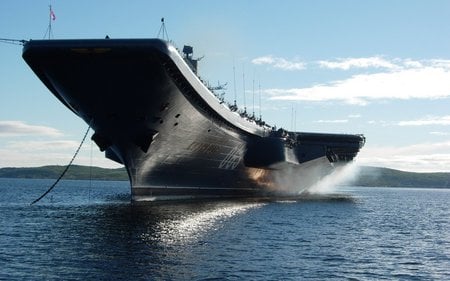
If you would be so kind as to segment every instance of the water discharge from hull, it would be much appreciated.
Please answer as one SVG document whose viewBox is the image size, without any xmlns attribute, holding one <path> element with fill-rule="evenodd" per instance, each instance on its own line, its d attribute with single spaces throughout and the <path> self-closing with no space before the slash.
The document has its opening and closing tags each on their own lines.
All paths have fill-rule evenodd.
<svg viewBox="0 0 450 281">
<path fill-rule="evenodd" d="M 286 168 L 275 173 L 274 180 L 274 184 L 271 188 L 271 191 L 282 196 L 297 196 L 305 194 L 327 194 L 334 193 L 339 185 L 350 182 L 355 179 L 359 172 L 359 168 L 355 163 L 343 164 L 334 166 L 326 165 L 319 160 L 317 161 L 312 161 L 308 167 L 300 170 L 295 168 Z"/>
<path fill-rule="evenodd" d="M 274 183 L 270 191 L 276 195 L 283 196 L 297 196 L 310 188 L 318 181 L 333 170 L 333 168 L 325 157 L 323 157 L 308 162 L 298 166 L 283 166 L 273 172 L 273 181 Z"/>
<path fill-rule="evenodd" d="M 307 192 L 310 194 L 328 194 L 333 193 L 337 191 L 338 187 L 344 184 L 348 184 L 355 180 L 358 176 L 360 168 L 356 163 L 352 162 L 350 163 L 336 167 L 334 171 L 330 174 L 324 177 L 319 181 L 308 189 Z"/>
</svg>

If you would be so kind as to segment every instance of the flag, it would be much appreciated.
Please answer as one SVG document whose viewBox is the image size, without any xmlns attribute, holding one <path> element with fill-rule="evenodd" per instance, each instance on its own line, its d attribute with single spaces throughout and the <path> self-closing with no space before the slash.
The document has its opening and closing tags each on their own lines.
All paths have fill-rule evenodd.
<svg viewBox="0 0 450 281">
<path fill-rule="evenodd" d="M 50 16 L 52 20 L 56 20 L 56 16 L 51 7 L 50 8 Z"/>
</svg>

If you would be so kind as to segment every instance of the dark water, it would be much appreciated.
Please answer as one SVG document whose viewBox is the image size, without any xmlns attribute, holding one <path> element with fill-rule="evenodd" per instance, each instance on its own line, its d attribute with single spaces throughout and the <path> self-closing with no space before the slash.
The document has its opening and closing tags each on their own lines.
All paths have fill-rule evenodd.
<svg viewBox="0 0 450 281">
<path fill-rule="evenodd" d="M 206 202 L 150 205 L 130 203 L 128 182 L 79 181 L 64 181 L 44 200 L 33 206 L 28 205 L 53 182 L 45 180 L 22 180 L 0 179 L 0 280 L 277 280 L 450 280 L 450 190 L 366 188 L 353 187 L 339 190 L 339 195 L 330 195 L 314 199 L 291 201 L 267 202 Z"/>
</svg>

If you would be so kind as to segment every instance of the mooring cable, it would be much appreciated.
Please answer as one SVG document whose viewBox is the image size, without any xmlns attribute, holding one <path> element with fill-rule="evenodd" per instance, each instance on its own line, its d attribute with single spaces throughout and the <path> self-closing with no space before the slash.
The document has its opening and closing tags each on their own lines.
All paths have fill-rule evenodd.
<svg viewBox="0 0 450 281">
<path fill-rule="evenodd" d="M 80 150 L 88 134 L 91 127 L 89 125 L 85 134 L 79 146 L 68 165 L 66 167 L 63 171 L 59 177 L 47 191 L 38 198 L 31 203 L 30 205 L 32 205 L 36 203 L 46 196 L 57 184 L 62 178 L 68 170 L 72 164 Z"/>
<path fill-rule="evenodd" d="M 24 45 L 29 41 L 25 40 L 13 39 L 4 38 L 0 38 L 0 43 L 3 43 L 15 45 Z"/>
</svg>

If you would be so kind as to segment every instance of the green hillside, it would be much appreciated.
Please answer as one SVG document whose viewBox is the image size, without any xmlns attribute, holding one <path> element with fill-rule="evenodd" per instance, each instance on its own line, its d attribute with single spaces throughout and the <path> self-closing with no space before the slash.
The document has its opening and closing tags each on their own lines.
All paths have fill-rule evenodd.
<svg viewBox="0 0 450 281">
<path fill-rule="evenodd" d="M 62 179 L 82 179 L 105 180 L 128 180 L 127 174 L 124 168 L 112 169 L 108 169 L 96 167 L 72 165 Z M 0 168 L 0 178 L 23 178 L 46 179 L 55 179 L 59 177 L 65 168 L 65 166 L 42 166 L 44 167 L 22 168 Z"/>
<path fill-rule="evenodd" d="M 358 176 L 351 184 L 357 186 L 380 187 L 419 187 L 442 188 L 450 188 L 450 173 L 418 173 L 408 172 L 385 168 L 362 166 Z M 124 168 L 112 169 L 107 169 L 103 168 L 73 165 L 69 169 L 63 179 L 74 179 L 113 180 L 128 180 L 127 174 Z M 55 179 L 59 177 L 66 166 L 42 166 L 44 167 L 26 168 L 0 168 L 0 178 L 24 178 L 47 179 Z"/>
<path fill-rule="evenodd" d="M 446 188 L 450 187 L 450 173 L 420 173 L 408 172 L 386 168 L 362 166 L 360 170 L 359 174 L 356 180 L 351 183 L 354 185 L 360 186 L 387 187 L 418 187 L 441 188 Z"/>
</svg>

